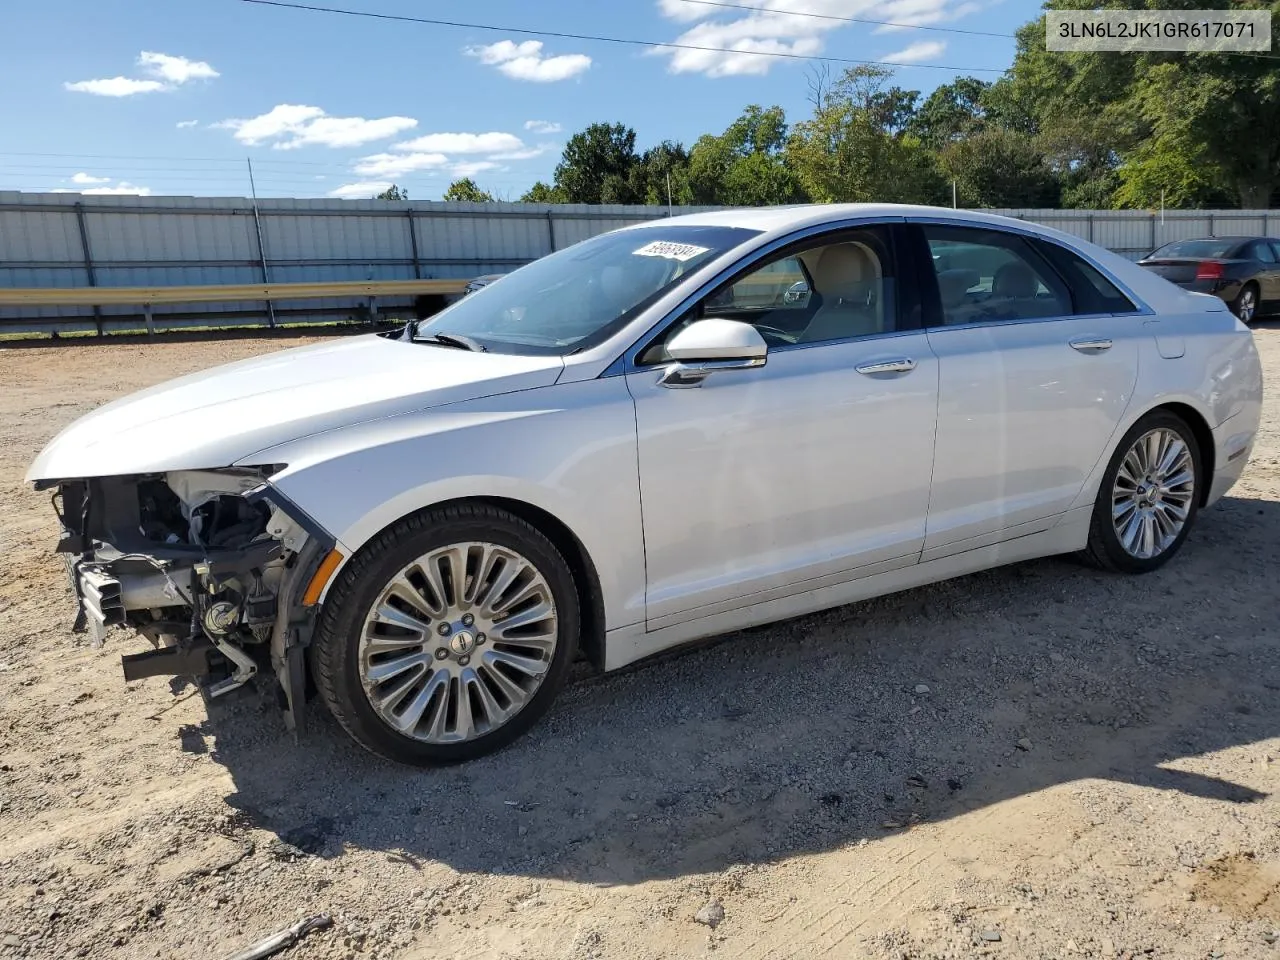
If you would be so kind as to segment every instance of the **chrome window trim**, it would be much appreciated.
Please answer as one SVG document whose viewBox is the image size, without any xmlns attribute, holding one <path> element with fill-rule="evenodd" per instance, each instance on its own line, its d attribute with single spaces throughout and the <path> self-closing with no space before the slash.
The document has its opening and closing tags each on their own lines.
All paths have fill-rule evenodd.
<svg viewBox="0 0 1280 960">
<path fill-rule="evenodd" d="M 1058 322 L 1070 320 L 1109 319 L 1119 319 L 1140 316 L 1136 313 L 1125 313 L 1121 314 L 1103 312 L 1093 313 L 1059 315 L 1044 317 L 1021 318 L 1002 320 L 994 320 L 926 326 L 921 329 L 926 332 L 974 329 L 988 327 L 1021 325 Z"/>
<path fill-rule="evenodd" d="M 1079 316 L 1153 316 L 1157 313 L 1124 282 L 1088 253 L 1031 229 L 1002 224 L 998 225 L 955 217 L 934 217 L 917 215 L 904 217 L 908 224 L 946 226 L 958 226 L 1013 234 L 1052 244 L 1083 259 L 1120 290 L 1138 309 L 1132 312 L 1083 315 L 1071 315 L 1046 319 L 1068 319 Z M 1012 322 L 1035 322 L 1029 320 Z"/>
<path fill-rule="evenodd" d="M 906 217 L 866 216 L 814 224 L 785 234 L 759 246 L 746 255 L 723 268 L 704 281 L 634 340 L 599 376 L 607 377 L 652 370 L 653 366 L 638 364 L 638 357 L 654 333 L 680 317 L 700 299 L 707 295 L 726 280 L 743 269 L 757 263 L 783 247 L 818 235 L 869 226 L 889 226 L 905 223 Z M 821 346 L 886 336 L 890 334 L 874 334 L 860 337 L 792 345 L 783 349 Z M 917 333 L 923 330 L 890 331 L 890 333 Z"/>
</svg>

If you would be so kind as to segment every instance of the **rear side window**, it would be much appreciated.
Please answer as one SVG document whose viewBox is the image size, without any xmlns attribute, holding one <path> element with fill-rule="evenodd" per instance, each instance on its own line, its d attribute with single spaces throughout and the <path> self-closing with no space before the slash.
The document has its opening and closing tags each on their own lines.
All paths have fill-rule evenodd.
<svg viewBox="0 0 1280 960">
<path fill-rule="evenodd" d="M 1249 251 L 1248 256 L 1253 259 L 1266 263 L 1276 263 L 1276 257 L 1270 244 L 1265 241 L 1256 241 L 1248 246 Z"/>
<path fill-rule="evenodd" d="M 1062 280 L 1024 237 L 996 230 L 962 227 L 922 225 L 937 280 L 943 325 L 1043 319 L 1068 316 L 1073 312 L 1070 294 Z"/>
<path fill-rule="evenodd" d="M 1138 310 L 1134 303 L 1095 267 L 1083 258 L 1071 251 L 1054 243 L 1043 241 L 1038 245 L 1046 257 L 1063 276 L 1070 286 L 1078 314 L 1097 313 L 1132 313 Z"/>
</svg>

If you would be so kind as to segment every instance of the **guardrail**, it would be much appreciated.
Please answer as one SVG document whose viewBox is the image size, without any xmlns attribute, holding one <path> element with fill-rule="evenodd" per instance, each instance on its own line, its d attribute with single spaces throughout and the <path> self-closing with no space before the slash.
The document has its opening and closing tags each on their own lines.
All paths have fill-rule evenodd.
<svg viewBox="0 0 1280 960">
<path fill-rule="evenodd" d="M 252 301 L 268 302 L 313 299 L 365 299 L 376 317 L 376 299 L 381 296 L 413 296 L 427 294 L 445 295 L 462 293 L 468 281 L 464 279 L 416 279 L 410 280 L 360 281 L 338 281 L 303 283 L 270 283 L 143 287 L 0 288 L 0 306 L 20 307 L 142 305 L 148 334 L 155 334 L 152 305 Z"/>
</svg>

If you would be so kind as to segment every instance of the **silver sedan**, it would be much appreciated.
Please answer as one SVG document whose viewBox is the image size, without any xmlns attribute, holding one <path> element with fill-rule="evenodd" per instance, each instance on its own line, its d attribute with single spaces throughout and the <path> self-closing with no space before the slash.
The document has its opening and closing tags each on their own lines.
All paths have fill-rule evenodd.
<svg viewBox="0 0 1280 960">
<path fill-rule="evenodd" d="M 255 679 L 281 687 L 290 723 L 300 719 L 308 672 L 325 703 L 355 740 L 378 754 L 417 765 L 473 758 L 510 742 L 545 713 L 577 657 L 607 671 L 700 638 L 1035 557 L 1071 553 L 1108 570 L 1139 575 L 1167 563 L 1183 545 L 1199 513 L 1229 490 L 1246 465 L 1259 423 L 1262 373 L 1250 333 L 1217 298 L 1191 293 L 1074 236 L 992 216 L 922 207 L 855 205 L 722 211 L 664 220 L 600 235 L 530 264 L 404 330 L 287 351 L 193 375 L 113 403 L 75 423 L 46 447 L 27 477 L 54 495 L 82 626 L 99 639 L 121 624 L 146 634 L 155 648 L 123 658 L 126 677 L 191 674 L 213 698 Z"/>
</svg>

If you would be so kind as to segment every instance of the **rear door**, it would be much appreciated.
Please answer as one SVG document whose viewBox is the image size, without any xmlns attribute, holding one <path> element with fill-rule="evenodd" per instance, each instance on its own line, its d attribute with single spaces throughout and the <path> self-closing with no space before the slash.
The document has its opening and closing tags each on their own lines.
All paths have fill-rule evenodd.
<svg viewBox="0 0 1280 960">
<path fill-rule="evenodd" d="M 1280 263 L 1272 244 L 1266 240 L 1258 239 L 1247 245 L 1246 256 L 1257 263 L 1258 271 L 1256 277 L 1259 287 L 1261 302 L 1273 308 L 1280 299 Z"/>
<path fill-rule="evenodd" d="M 918 253 L 934 270 L 924 272 L 927 332 L 931 348 L 939 359 L 939 408 L 933 479 L 923 558 L 928 560 L 1046 529 L 1069 508 L 1108 446 L 1130 399 L 1136 380 L 1139 339 L 1146 336 L 1140 315 L 1111 315 L 1084 289 L 1076 293 L 1030 237 L 998 229 L 923 222 L 914 227 Z"/>
</svg>

